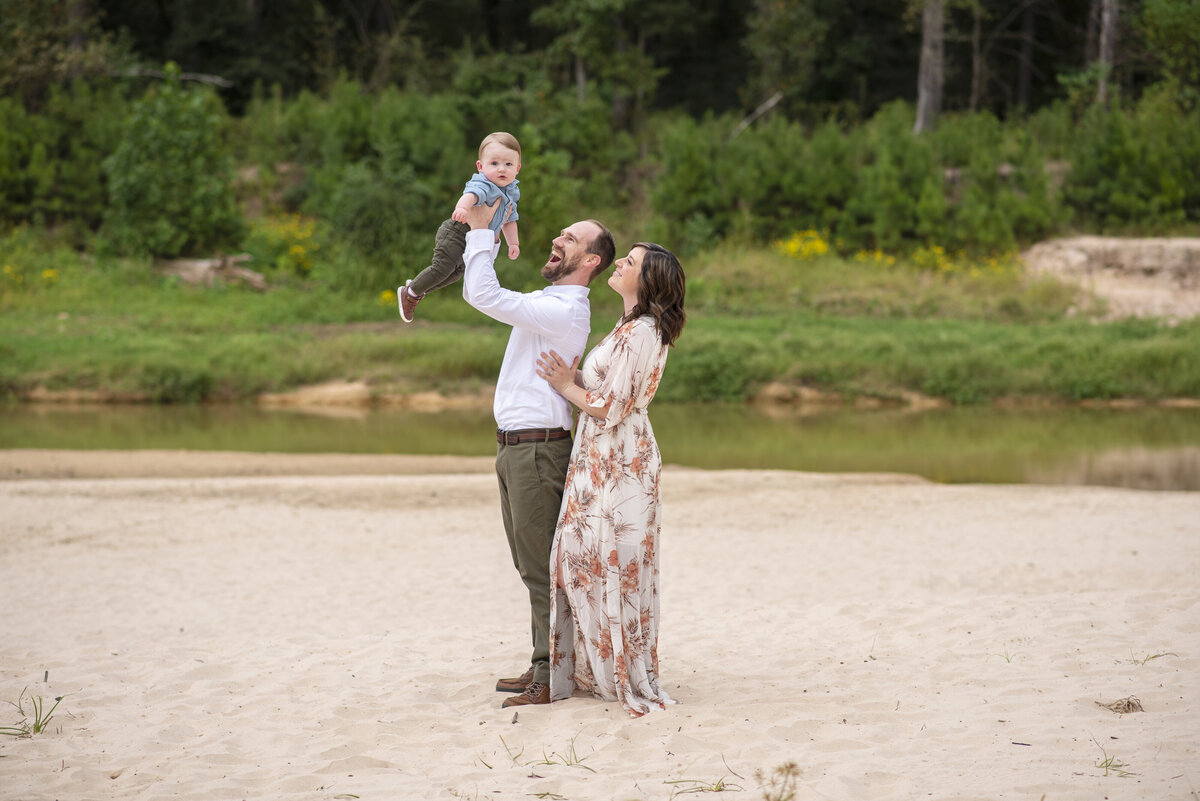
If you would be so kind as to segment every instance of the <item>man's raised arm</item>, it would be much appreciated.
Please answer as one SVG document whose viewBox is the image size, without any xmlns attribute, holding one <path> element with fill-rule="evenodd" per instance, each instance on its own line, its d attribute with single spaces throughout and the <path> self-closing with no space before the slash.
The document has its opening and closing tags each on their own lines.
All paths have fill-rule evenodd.
<svg viewBox="0 0 1200 801">
<path fill-rule="evenodd" d="M 563 299 L 540 293 L 525 294 L 503 288 L 499 283 L 494 264 L 498 249 L 494 234 L 487 226 L 495 206 L 478 205 L 469 209 L 467 223 L 472 229 L 466 235 L 466 246 L 464 254 L 465 271 L 463 283 L 463 297 L 474 308 L 503 323 L 528 330 L 553 338 L 565 336 L 569 332 L 573 322 L 572 309 Z"/>
</svg>

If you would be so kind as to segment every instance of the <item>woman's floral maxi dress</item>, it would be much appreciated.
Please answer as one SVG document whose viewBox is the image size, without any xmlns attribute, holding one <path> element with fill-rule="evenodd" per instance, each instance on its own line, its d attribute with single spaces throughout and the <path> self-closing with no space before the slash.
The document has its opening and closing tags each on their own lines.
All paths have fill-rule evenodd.
<svg viewBox="0 0 1200 801">
<path fill-rule="evenodd" d="M 551 557 L 551 699 L 560 700 L 571 696 L 577 686 L 604 700 L 618 700 L 634 717 L 673 702 L 659 684 L 657 648 L 659 603 L 658 584 L 658 543 L 660 528 L 660 455 L 646 411 L 658 385 L 668 353 L 652 317 L 646 316 L 619 325 L 587 356 L 580 371 L 590 406 L 610 406 L 603 420 L 581 412 Z"/>
</svg>

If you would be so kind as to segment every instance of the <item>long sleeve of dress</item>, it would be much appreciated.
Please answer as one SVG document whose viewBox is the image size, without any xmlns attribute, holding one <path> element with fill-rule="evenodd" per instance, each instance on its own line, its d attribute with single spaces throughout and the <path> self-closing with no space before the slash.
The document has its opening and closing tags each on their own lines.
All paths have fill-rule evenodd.
<svg viewBox="0 0 1200 801">
<path fill-rule="evenodd" d="M 592 407 L 610 406 L 601 426 L 606 428 L 616 425 L 636 408 L 646 408 L 654 396 L 661 377 L 662 351 L 664 347 L 652 318 L 644 317 L 623 324 L 613 334 L 613 353 L 601 375 L 599 385 L 587 390 L 586 401 Z"/>
</svg>

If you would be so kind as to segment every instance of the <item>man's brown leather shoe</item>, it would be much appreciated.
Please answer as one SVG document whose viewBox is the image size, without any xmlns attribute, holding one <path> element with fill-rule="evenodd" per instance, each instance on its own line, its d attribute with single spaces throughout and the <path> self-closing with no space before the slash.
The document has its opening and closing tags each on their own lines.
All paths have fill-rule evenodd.
<svg viewBox="0 0 1200 801">
<path fill-rule="evenodd" d="M 508 707 L 524 705 L 537 705 L 550 703 L 550 695 L 548 685 L 534 682 L 528 685 L 522 694 L 506 699 L 503 703 L 501 707 Z"/>
<path fill-rule="evenodd" d="M 531 666 L 526 672 L 519 677 L 515 678 L 502 678 L 497 681 L 496 688 L 496 692 L 524 692 L 527 686 L 531 683 L 533 678 L 534 668 Z"/>
</svg>

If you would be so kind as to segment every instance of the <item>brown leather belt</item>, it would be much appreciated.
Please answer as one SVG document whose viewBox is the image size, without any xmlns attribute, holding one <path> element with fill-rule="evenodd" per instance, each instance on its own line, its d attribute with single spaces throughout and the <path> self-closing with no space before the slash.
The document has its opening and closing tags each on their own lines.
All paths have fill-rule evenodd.
<svg viewBox="0 0 1200 801">
<path fill-rule="evenodd" d="M 497 443 L 504 445 L 513 445 L 532 442 L 546 442 L 568 438 L 572 435 L 569 430 L 558 428 L 549 428 L 547 429 L 531 429 L 508 431 L 497 430 Z"/>
</svg>

